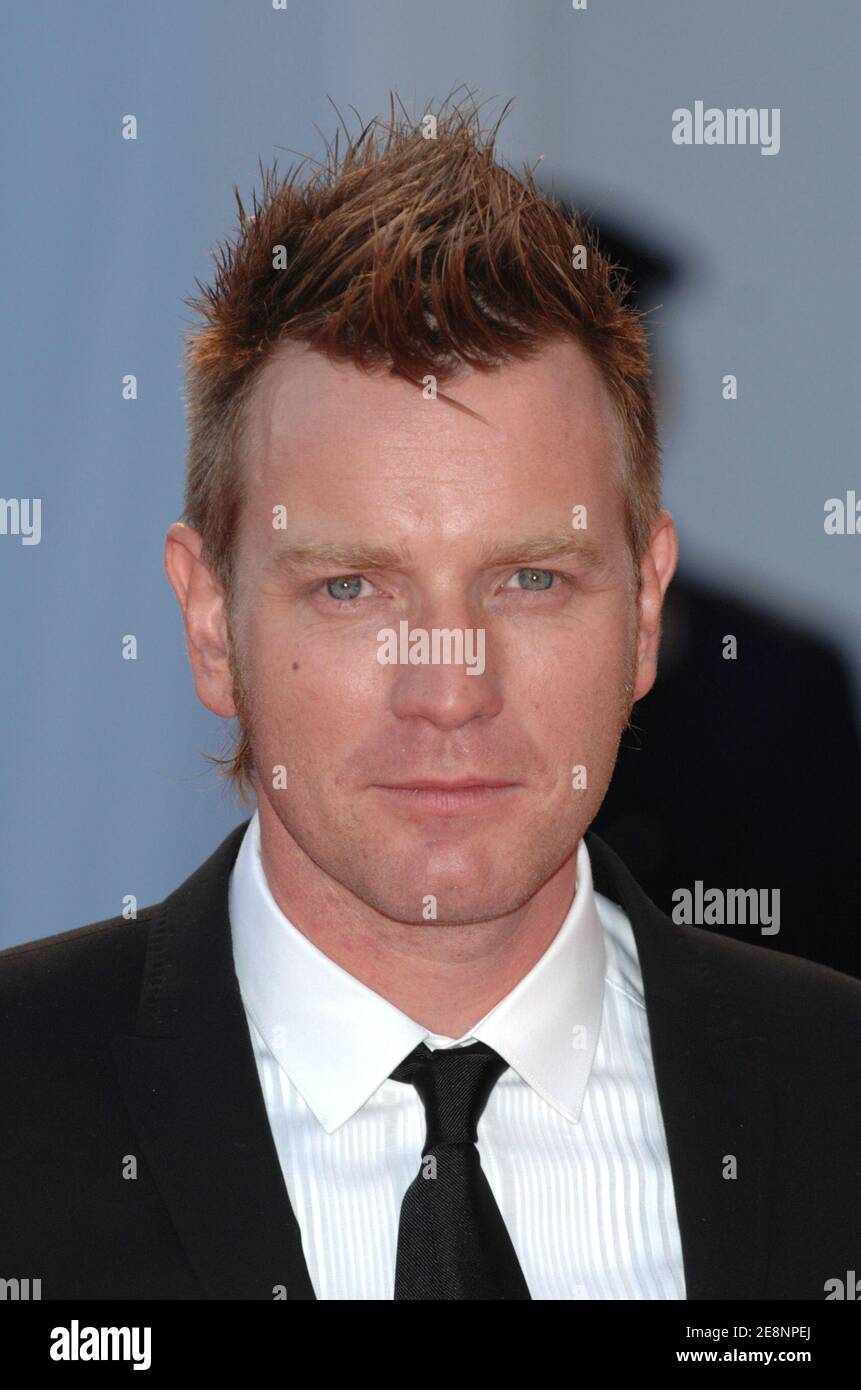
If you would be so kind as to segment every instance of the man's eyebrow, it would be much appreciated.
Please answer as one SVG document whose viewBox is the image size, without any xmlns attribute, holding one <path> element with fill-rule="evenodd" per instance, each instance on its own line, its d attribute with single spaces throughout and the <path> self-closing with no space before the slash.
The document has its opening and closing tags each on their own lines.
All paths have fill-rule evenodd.
<svg viewBox="0 0 861 1390">
<path fill-rule="evenodd" d="M 323 568 L 333 574 L 358 574 L 367 570 L 408 569 L 413 563 L 407 549 L 379 543 L 293 542 L 278 549 L 270 558 L 267 568 L 290 572 Z M 480 567 L 536 563 L 541 560 L 554 559 L 575 561 L 589 571 L 599 570 L 606 565 L 607 558 L 603 549 L 582 532 L 543 533 L 522 538 L 496 541 L 482 547 L 476 559 Z"/>
<path fill-rule="evenodd" d="M 483 555 L 483 564 L 488 565 L 521 564 L 554 559 L 575 561 L 588 570 L 599 570 L 607 564 L 607 557 L 603 548 L 581 531 L 558 533 L 545 533 L 524 538 L 518 541 L 500 541 L 487 548 Z"/>
</svg>

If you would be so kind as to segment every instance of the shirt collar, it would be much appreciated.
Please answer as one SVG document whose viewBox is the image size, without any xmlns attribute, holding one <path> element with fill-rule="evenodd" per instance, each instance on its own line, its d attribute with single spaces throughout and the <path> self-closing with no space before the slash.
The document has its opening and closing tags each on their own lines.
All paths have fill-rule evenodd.
<svg viewBox="0 0 861 1390">
<path fill-rule="evenodd" d="M 435 1035 L 329 958 L 286 917 L 275 901 L 261 866 L 259 816 L 256 811 L 243 838 L 229 883 L 229 908 L 235 968 L 245 1009 L 277 1061 L 326 1131 L 331 1133 L 358 1111 L 409 1052 L 424 1040 L 430 1047 L 460 1045 L 477 1039 L 491 1045 L 532 1089 L 570 1121 L 578 1121 L 600 1031 L 606 958 L 603 931 L 596 904 L 589 854 L 582 837 L 577 850 L 577 889 L 565 919 L 546 951 L 514 988 L 459 1040 Z"/>
</svg>

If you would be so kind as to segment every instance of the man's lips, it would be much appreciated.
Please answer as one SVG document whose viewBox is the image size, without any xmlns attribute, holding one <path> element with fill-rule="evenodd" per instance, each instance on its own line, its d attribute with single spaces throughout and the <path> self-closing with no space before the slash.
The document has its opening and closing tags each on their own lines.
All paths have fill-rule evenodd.
<svg viewBox="0 0 861 1390">
<path fill-rule="evenodd" d="M 391 784 L 377 784 L 389 789 L 397 790 L 430 789 L 444 791 L 460 790 L 466 788 L 479 787 L 496 788 L 517 785 L 507 780 L 490 778 L 479 775 L 474 776 L 466 776 L 456 779 L 440 779 L 418 778 Z"/>
<path fill-rule="evenodd" d="M 471 776 L 466 778 L 445 780 L 420 778 L 396 784 L 375 784 L 376 788 L 401 805 L 404 810 L 416 810 L 438 815 L 454 814 L 491 808 L 503 802 L 520 784 L 478 776 Z"/>
</svg>

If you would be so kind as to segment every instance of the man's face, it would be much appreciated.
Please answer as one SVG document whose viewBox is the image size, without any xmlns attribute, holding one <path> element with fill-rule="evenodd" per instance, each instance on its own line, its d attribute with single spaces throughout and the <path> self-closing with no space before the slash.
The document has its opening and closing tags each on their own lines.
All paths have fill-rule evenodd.
<svg viewBox="0 0 861 1390">
<path fill-rule="evenodd" d="M 624 526 L 618 437 L 599 376 L 575 343 L 548 344 L 534 360 L 483 373 L 464 371 L 442 388 L 473 415 L 392 376 L 339 365 L 295 345 L 280 349 L 263 371 L 251 398 L 244 448 L 247 489 L 237 540 L 237 584 L 231 619 L 262 819 L 279 837 L 284 831 L 319 868 L 378 911 L 399 921 L 422 922 L 424 901 L 433 894 L 438 924 L 496 918 L 524 904 L 571 854 L 605 796 L 630 706 L 652 685 L 662 582 L 648 569 L 644 609 L 638 611 Z M 473 664 L 381 664 L 380 632 L 461 628 Z M 484 792 L 416 792 L 410 783 L 505 783 Z M 221 714 L 235 712 L 226 690 L 221 704 L 206 701 Z M 590 554 L 567 553 L 571 543 L 590 547 Z"/>
</svg>

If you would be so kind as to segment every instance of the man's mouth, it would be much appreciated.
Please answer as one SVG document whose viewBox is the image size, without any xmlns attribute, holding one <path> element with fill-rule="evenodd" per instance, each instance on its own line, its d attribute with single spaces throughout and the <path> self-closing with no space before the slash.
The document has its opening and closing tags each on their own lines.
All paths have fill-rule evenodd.
<svg viewBox="0 0 861 1390">
<path fill-rule="evenodd" d="M 376 784 L 375 788 L 402 806 L 404 810 L 421 811 L 432 814 L 452 814 L 489 809 L 504 803 L 520 784 L 482 776 L 468 776 L 456 779 L 440 779 L 418 778 L 395 784 Z"/>
</svg>

